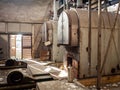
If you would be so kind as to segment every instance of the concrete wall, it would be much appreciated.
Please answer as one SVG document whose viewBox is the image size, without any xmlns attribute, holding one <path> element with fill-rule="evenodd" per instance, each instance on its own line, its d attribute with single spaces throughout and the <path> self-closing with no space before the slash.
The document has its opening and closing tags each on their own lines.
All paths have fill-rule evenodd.
<svg viewBox="0 0 120 90">
<path fill-rule="evenodd" d="M 48 15 L 49 13 L 49 11 L 52 7 L 53 2 L 50 0 L 0 0 L 0 21 L 20 21 L 24 22 L 22 21 L 33 22 L 41 22 L 43 21 L 43 17 Z"/>
<path fill-rule="evenodd" d="M 3 53 L 1 57 L 5 59 L 9 57 L 8 51 L 9 53 L 8 46 L 8 35 L 0 35 L 0 48 L 2 48 Z"/>
<path fill-rule="evenodd" d="M 1 21 L 0 26 L 0 33 L 32 33 L 32 25 L 31 24 L 27 24 L 15 23 L 2 23 Z"/>
</svg>

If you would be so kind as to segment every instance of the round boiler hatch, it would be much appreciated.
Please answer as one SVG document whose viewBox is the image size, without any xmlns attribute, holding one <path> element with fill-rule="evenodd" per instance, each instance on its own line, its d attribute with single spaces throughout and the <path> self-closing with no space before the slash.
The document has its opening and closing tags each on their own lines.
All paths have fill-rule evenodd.
<svg viewBox="0 0 120 90">
<path fill-rule="evenodd" d="M 60 15 L 58 22 L 58 33 L 57 31 L 58 35 L 58 44 L 69 44 L 69 18 L 66 12 L 64 10 Z"/>
<path fill-rule="evenodd" d="M 78 46 L 78 32 L 79 26 L 78 28 L 79 24 L 78 20 L 79 21 L 77 14 L 75 10 L 66 10 L 68 11 L 63 11 L 60 15 L 58 22 L 58 33 L 57 31 L 58 35 L 58 44 L 72 46 Z"/>
</svg>

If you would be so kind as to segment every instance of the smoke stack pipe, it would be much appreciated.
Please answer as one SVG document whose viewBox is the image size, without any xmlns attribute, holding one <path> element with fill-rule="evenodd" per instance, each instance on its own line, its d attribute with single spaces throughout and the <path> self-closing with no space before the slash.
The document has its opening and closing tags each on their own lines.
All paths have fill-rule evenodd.
<svg viewBox="0 0 120 90">
<path fill-rule="evenodd" d="M 81 7 L 83 4 L 83 0 L 77 0 L 77 7 Z"/>
</svg>

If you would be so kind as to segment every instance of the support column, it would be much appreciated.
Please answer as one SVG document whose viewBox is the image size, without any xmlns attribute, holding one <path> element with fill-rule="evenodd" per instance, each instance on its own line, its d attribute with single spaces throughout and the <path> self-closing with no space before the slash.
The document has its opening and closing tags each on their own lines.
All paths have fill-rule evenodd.
<svg viewBox="0 0 120 90">
<path fill-rule="evenodd" d="M 88 27 L 89 25 L 88 32 L 89 30 L 88 37 L 88 59 L 89 65 L 88 72 L 90 76 L 91 74 L 91 41 L 92 43 L 91 38 L 91 32 L 92 34 L 91 29 L 91 0 L 88 0 L 89 3 L 88 8 L 88 15 L 89 21 L 88 25 L 89 23 Z"/>
<path fill-rule="evenodd" d="M 77 0 L 77 7 L 81 7 L 83 4 L 83 0 Z"/>
<path fill-rule="evenodd" d="M 100 90 L 101 84 L 101 71 L 100 73 L 101 67 L 101 0 L 98 0 L 98 49 L 97 62 L 97 90 Z"/>
<path fill-rule="evenodd" d="M 58 19 L 57 14 L 57 5 L 56 0 L 53 0 L 53 12 L 54 10 L 53 20 L 57 20 Z"/>
<path fill-rule="evenodd" d="M 32 58 L 35 58 L 35 53 L 34 44 L 35 44 L 34 41 L 35 37 L 34 33 L 35 35 L 34 28 L 34 24 L 31 24 L 31 27 L 32 31 L 31 29 L 32 35 Z"/>
</svg>

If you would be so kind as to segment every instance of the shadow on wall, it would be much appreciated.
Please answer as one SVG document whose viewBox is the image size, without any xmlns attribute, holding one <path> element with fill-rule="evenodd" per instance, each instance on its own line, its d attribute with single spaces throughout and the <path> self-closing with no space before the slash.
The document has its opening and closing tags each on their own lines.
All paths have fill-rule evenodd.
<svg viewBox="0 0 120 90">
<path fill-rule="evenodd" d="M 8 39 L 7 35 L 0 35 L 0 59 L 7 59 L 8 57 Z"/>
</svg>

